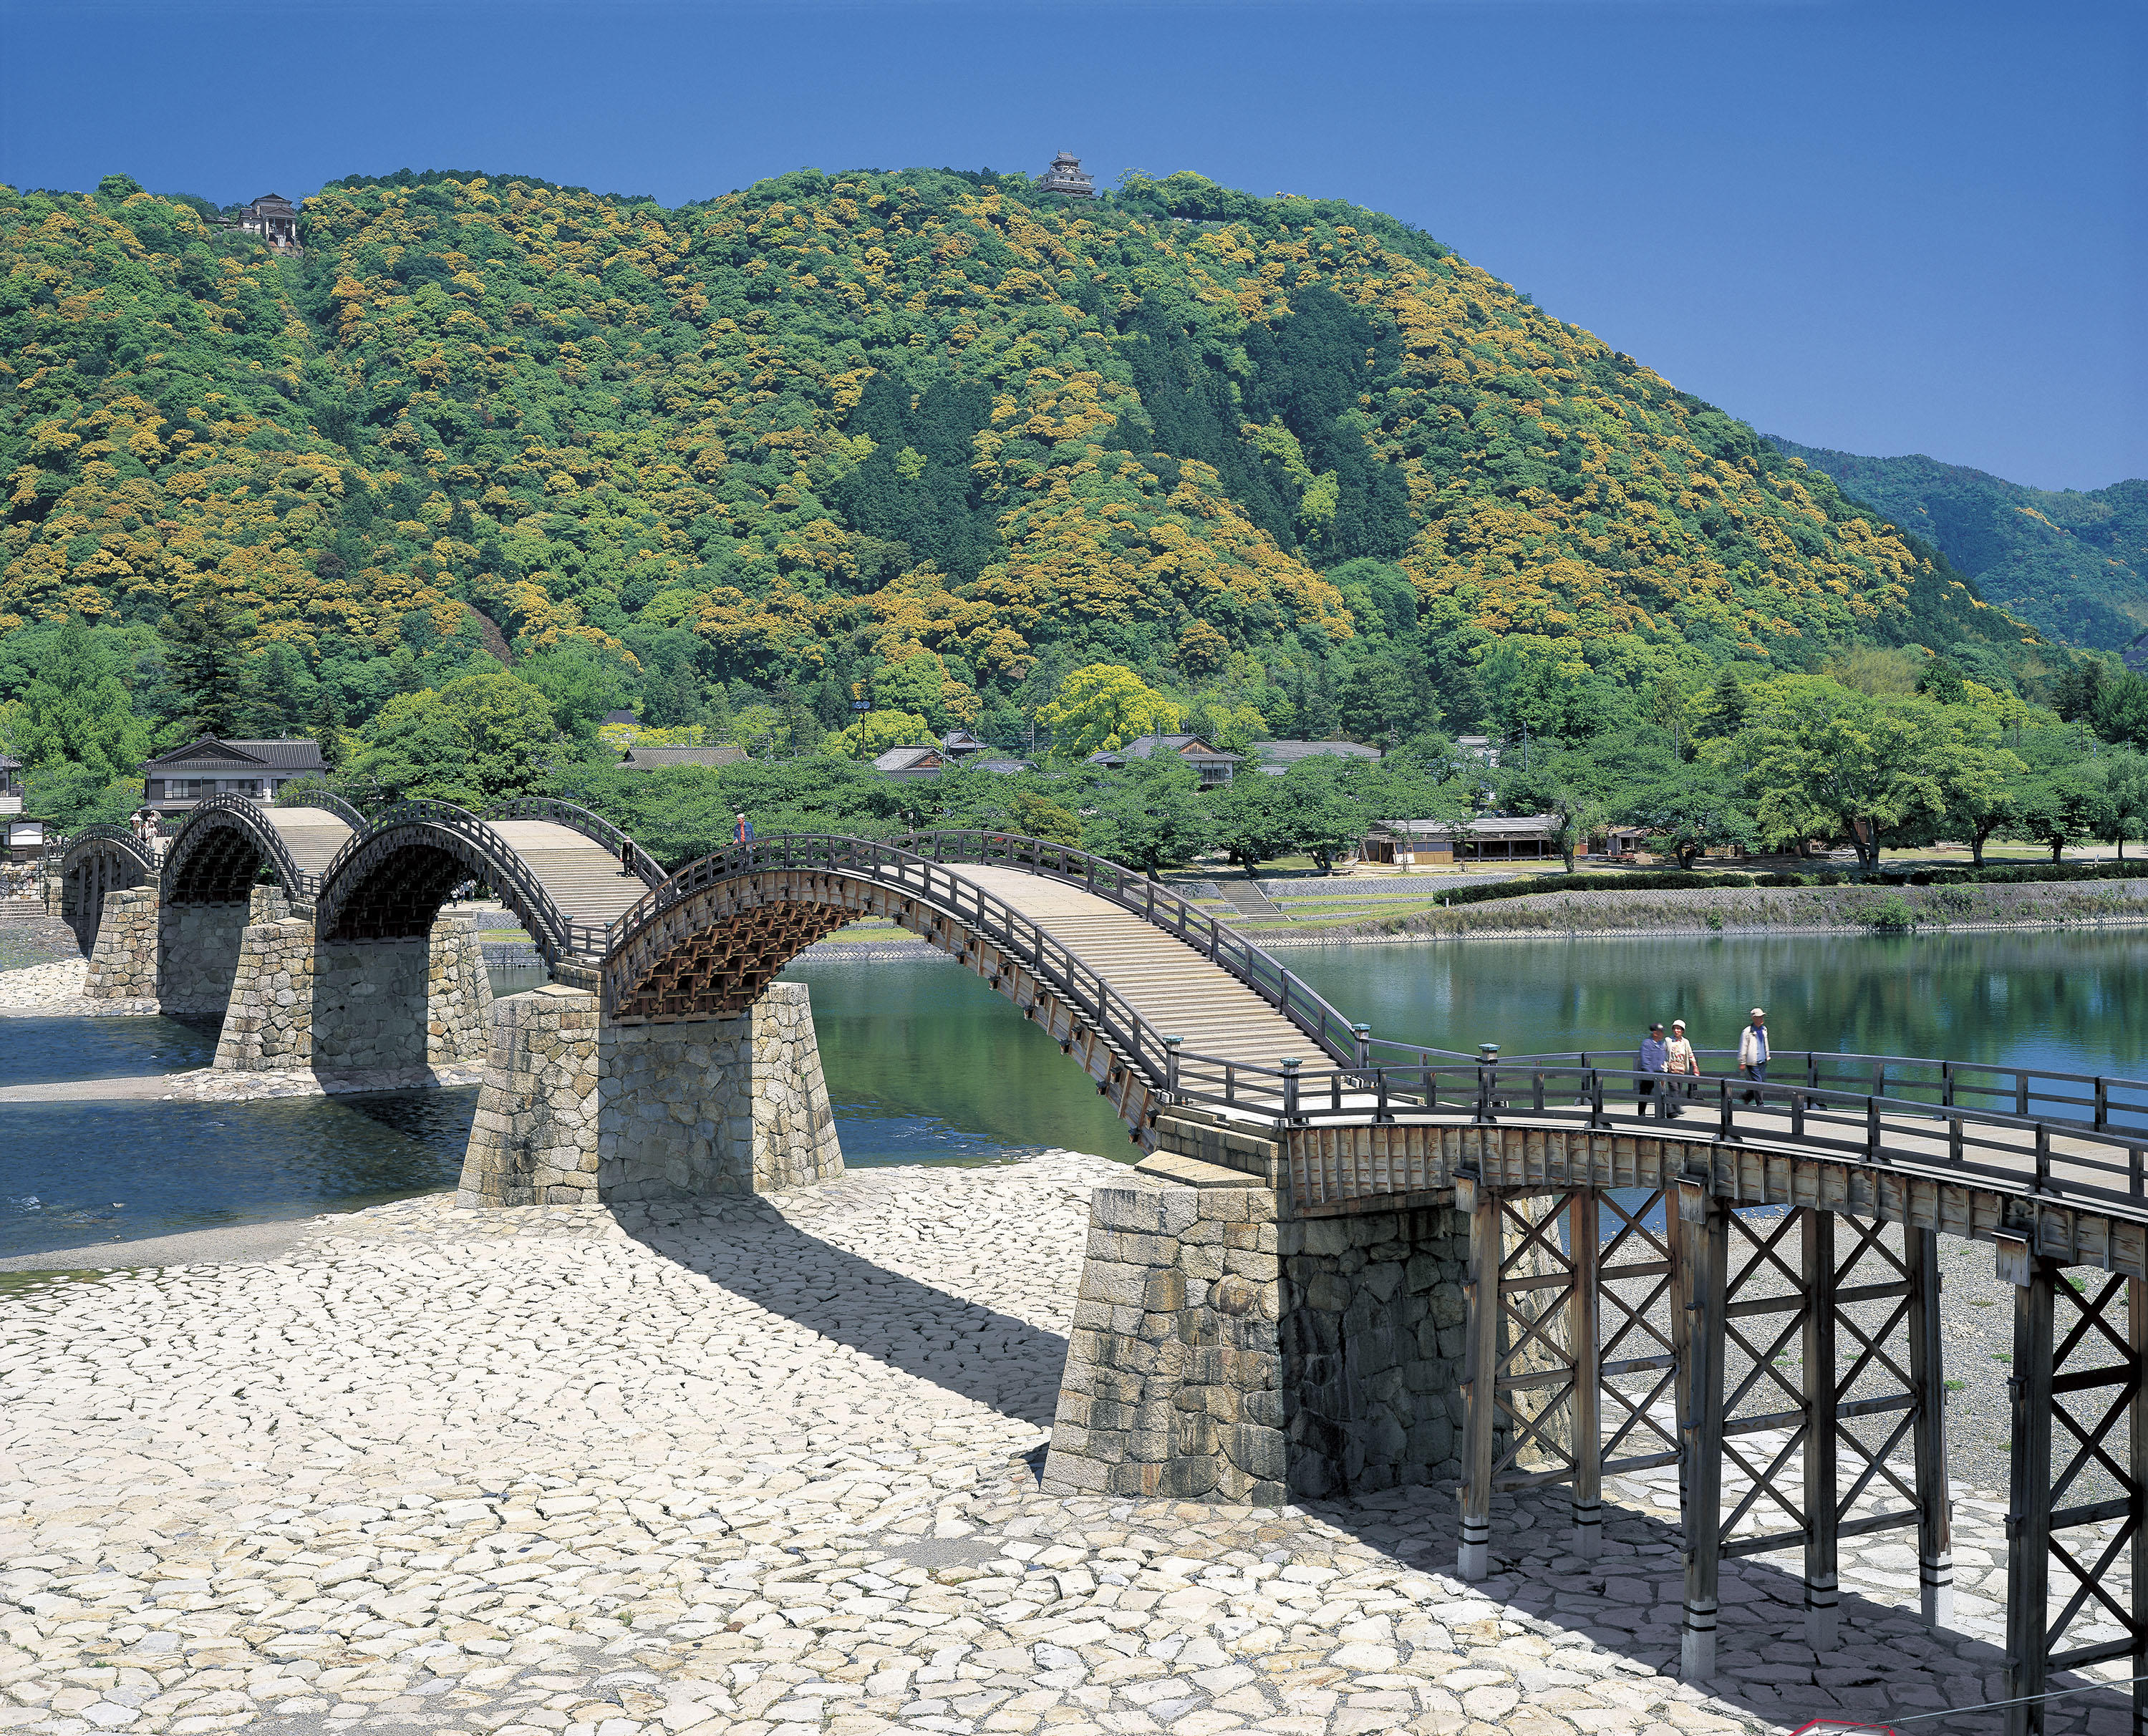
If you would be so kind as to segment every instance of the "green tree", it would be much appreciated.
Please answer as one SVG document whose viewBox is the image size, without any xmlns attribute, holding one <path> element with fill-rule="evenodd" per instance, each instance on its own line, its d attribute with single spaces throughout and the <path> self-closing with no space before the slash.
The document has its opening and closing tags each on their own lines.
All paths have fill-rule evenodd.
<svg viewBox="0 0 2148 1736">
<path fill-rule="evenodd" d="M 49 822 L 58 828 L 69 831 L 91 823 L 123 823 L 141 803 L 143 791 L 140 778 L 111 778 L 98 766 L 54 759 L 31 769 L 26 779 L 24 811 L 27 815 Z"/>
<path fill-rule="evenodd" d="M 125 688 L 78 616 L 69 618 L 23 695 L 20 737 L 23 760 L 29 766 L 70 764 L 93 775 L 98 786 L 133 773 L 142 747 Z"/>
<path fill-rule="evenodd" d="M 1864 868 L 1876 867 L 1882 846 L 1893 834 L 1940 825 L 1950 803 L 1965 802 L 1977 789 L 1998 790 L 2001 767 L 1969 740 L 1963 722 L 1930 701 L 1908 696 L 1871 697 L 1820 677 L 1784 677 L 1771 681 L 1739 745 L 1747 758 L 1759 830 L 1768 841 L 1782 842 L 1819 835 L 1849 838 Z"/>
<path fill-rule="evenodd" d="M 875 706 L 891 712 L 915 714 L 923 718 L 931 733 L 944 732 L 949 723 L 945 690 L 947 676 L 943 661 L 931 652 L 921 650 L 898 664 L 882 666 L 871 678 L 872 697 Z"/>
<path fill-rule="evenodd" d="M 1368 659 L 1358 664 L 1345 680 L 1337 701 L 1341 722 L 1348 740 L 1384 747 L 1440 722 L 1436 706 L 1428 716 L 1420 712 L 1413 687 L 1403 670 L 1385 659 Z"/>
<path fill-rule="evenodd" d="M 1092 808 L 1080 825 L 1083 848 L 1157 878 L 1160 869 L 1182 865 L 1212 840 L 1216 816 L 1200 794 L 1197 775 L 1176 755 L 1157 755 L 1097 780 L 1092 800 Z"/>
<path fill-rule="evenodd" d="M 1054 759 L 1062 763 L 1078 763 L 1094 752 L 1117 748 L 1143 735 L 1171 732 L 1177 727 L 1181 711 L 1174 703 L 1151 690 L 1132 669 L 1110 664 L 1092 664 L 1074 670 L 1038 713 L 1039 724 L 1055 733 Z"/>
<path fill-rule="evenodd" d="M 918 713 L 878 710 L 864 715 L 831 740 L 836 751 L 853 759 L 871 760 L 893 747 L 924 744 L 931 739 L 926 720 Z"/>
<path fill-rule="evenodd" d="M 2061 861 L 2065 847 L 2095 835 L 2104 809 L 2104 790 L 2094 772 L 2082 765 L 2033 771 L 2015 787 L 2008 828 L 2010 835 L 2048 848 L 2054 864 Z"/>
<path fill-rule="evenodd" d="M 344 714 L 332 684 L 324 680 L 318 684 L 315 700 L 309 722 L 324 761 L 332 771 L 342 766 L 347 750 Z"/>
<path fill-rule="evenodd" d="M 2104 755 L 2102 761 L 2103 787 L 2099 837 L 2115 845 L 2118 856 L 2122 859 L 2125 838 L 2139 835 L 2148 818 L 2148 757 L 2135 750 L 2120 747 Z"/>
<path fill-rule="evenodd" d="M 219 597 L 209 594 L 171 610 L 161 627 L 168 670 L 183 706 L 183 728 L 187 735 L 227 739 L 238 735 L 240 712 L 246 699 L 247 661 L 242 642 L 252 623 Z"/>
<path fill-rule="evenodd" d="M 353 776 L 371 780 L 388 800 L 428 797 L 474 808 L 536 789 L 556 753 L 559 734 L 552 708 L 543 694 L 510 675 L 498 674 L 462 676 L 443 688 L 394 696 L 367 728 L 349 768 Z"/>
<path fill-rule="evenodd" d="M 1718 845 L 1750 845 L 1754 839 L 1754 816 L 1738 780 L 1709 762 L 1683 760 L 1667 754 L 1653 764 L 1642 765 L 1618 790 L 1612 804 L 1613 816 L 1622 823 L 1645 829 L 1663 849 L 1674 855 L 1680 869 L 1689 871 L 1698 857 Z"/>
<path fill-rule="evenodd" d="M 630 677 L 618 653 L 600 649 L 580 638 L 564 640 L 555 649 L 519 660 L 514 675 L 521 683 L 539 691 L 550 707 L 559 732 L 585 745 L 595 740 L 597 728 L 608 711 L 625 707 Z"/>
<path fill-rule="evenodd" d="M 1497 780 L 1501 801 L 1509 812 L 1533 812 L 1550 815 L 1554 822 L 1554 836 L 1568 872 L 1573 871 L 1577 854 L 1584 846 L 1589 832 L 1608 819 L 1609 780 L 1603 766 L 1588 753 L 1554 746 L 1543 746 L 1535 750 L 1526 768 L 1503 765 Z"/>
<path fill-rule="evenodd" d="M 1744 689 L 1729 665 L 1721 669 L 1711 687 L 1693 705 L 1690 722 L 1691 734 L 1704 740 L 1734 737 L 1744 728 L 1751 708 Z"/>
<path fill-rule="evenodd" d="M 1229 851 L 1231 859 L 1242 866 L 1248 878 L 1255 878 L 1261 863 L 1287 853 L 1297 845 L 1298 832 L 1292 800 L 1282 780 L 1250 770 L 1235 777 L 1229 785 L 1209 796 L 1215 822 L 1214 841 Z"/>
<path fill-rule="evenodd" d="M 1364 837 L 1368 817 L 1358 796 L 1369 780 L 1353 762 L 1325 754 L 1300 760 L 1278 780 L 1259 773 L 1248 773 L 1248 779 L 1279 784 L 1292 820 L 1292 842 L 1312 857 L 1322 872 L 1331 872 L 1335 859 L 1355 851 Z"/>
</svg>

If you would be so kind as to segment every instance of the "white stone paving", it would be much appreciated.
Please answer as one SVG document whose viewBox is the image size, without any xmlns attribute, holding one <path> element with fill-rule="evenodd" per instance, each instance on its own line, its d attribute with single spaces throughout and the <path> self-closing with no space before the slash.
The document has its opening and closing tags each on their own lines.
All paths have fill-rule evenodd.
<svg viewBox="0 0 2148 1736">
<path fill-rule="evenodd" d="M 437 1197 L 320 1222 L 300 1247 L 270 1263 L 172 1267 L 0 1296 L 0 1729 L 52 1733 L 416 1729 L 526 1736 L 805 1736 L 805 1732 L 1349 1733 L 1398 1730 L 1524 1736 L 1773 1729 L 1843 1706 L 1963 1705 L 1996 1682 L 1989 1646 L 1925 1631 L 1899 1610 L 1846 1598 L 1844 1653 L 1818 1661 L 1796 1643 L 1795 1583 L 1760 1563 L 1726 1573 L 1725 1678 L 1714 1696 L 1659 1673 L 1676 1643 L 1678 1560 L 1661 1519 L 1626 1512 L 1593 1568 L 1563 1558 L 1560 1502 L 1501 1503 L 1495 1553 L 1508 1576 L 1478 1588 L 1452 1581 L 1453 1496 L 1422 1488 L 1304 1513 L 1051 1498 L 1036 1488 L 1094 1183 L 1125 1175 L 1104 1160 L 1058 1152 L 1013 1165 L 862 1170 L 830 1187 L 712 1209 L 456 1211 Z"/>
</svg>

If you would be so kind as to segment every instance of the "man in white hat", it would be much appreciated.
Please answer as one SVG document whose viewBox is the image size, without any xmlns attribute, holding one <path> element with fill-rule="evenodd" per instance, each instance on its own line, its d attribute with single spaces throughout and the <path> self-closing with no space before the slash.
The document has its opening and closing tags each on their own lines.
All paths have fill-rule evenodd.
<svg viewBox="0 0 2148 1736">
<path fill-rule="evenodd" d="M 1748 1026 L 1740 1034 L 1738 1061 L 1741 1075 L 1756 1084 L 1765 1084 L 1769 1049 L 1764 1010 L 1758 1006 L 1750 1010 Z M 1751 1103 L 1762 1101 L 1761 1094 L 1756 1091 L 1749 1091 L 1743 1095 L 1742 1101 Z"/>
</svg>

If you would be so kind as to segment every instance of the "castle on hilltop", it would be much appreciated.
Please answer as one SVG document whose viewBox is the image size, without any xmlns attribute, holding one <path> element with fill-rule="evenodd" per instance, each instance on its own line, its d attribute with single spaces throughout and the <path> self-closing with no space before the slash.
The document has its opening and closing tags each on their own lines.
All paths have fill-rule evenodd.
<svg viewBox="0 0 2148 1736">
<path fill-rule="evenodd" d="M 1092 178 L 1082 169 L 1079 158 L 1071 153 L 1062 151 L 1056 156 L 1051 167 L 1036 184 L 1038 191 L 1092 199 L 1097 196 Z"/>
</svg>

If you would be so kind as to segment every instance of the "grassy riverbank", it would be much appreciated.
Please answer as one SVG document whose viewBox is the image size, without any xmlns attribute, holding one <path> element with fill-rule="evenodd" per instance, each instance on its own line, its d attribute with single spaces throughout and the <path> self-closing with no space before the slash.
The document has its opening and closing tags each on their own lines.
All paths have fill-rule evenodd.
<svg viewBox="0 0 2148 1736">
<path fill-rule="evenodd" d="M 2148 877 L 2120 881 L 1980 886 L 1885 887 L 1854 885 L 1810 888 L 1577 889 L 1337 924 L 1296 924 L 1289 932 L 1264 932 L 1266 942 L 1362 938 L 1461 938 L 1584 933 L 1756 933 L 1801 931 L 1894 931 L 1959 928 L 2031 928 L 2115 922 L 2148 922 Z"/>
</svg>

